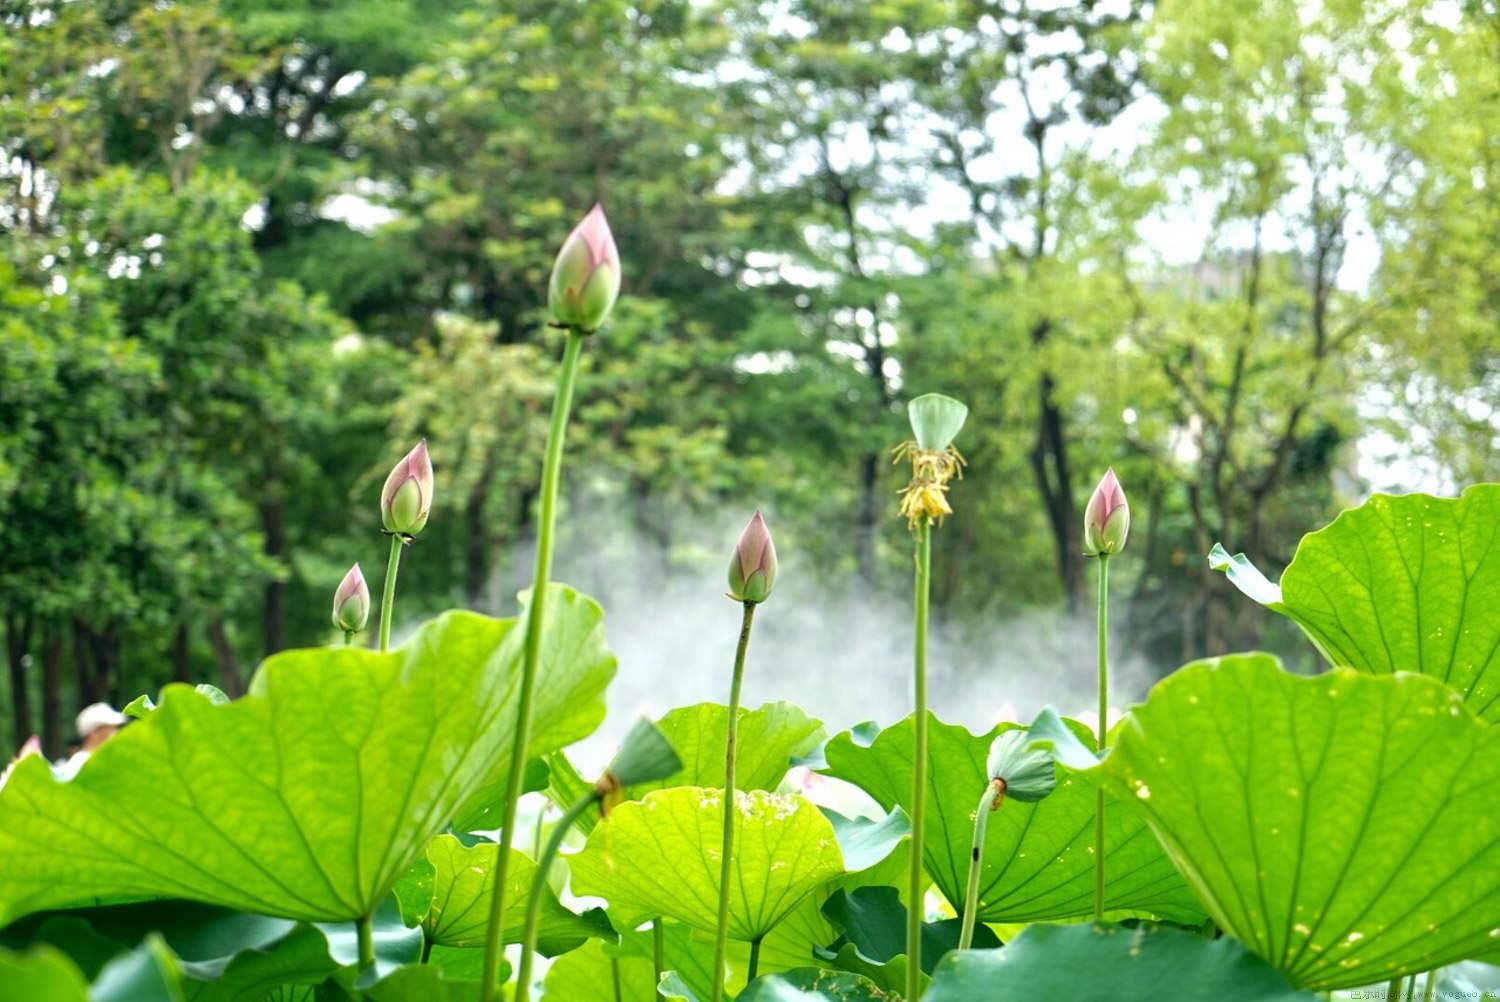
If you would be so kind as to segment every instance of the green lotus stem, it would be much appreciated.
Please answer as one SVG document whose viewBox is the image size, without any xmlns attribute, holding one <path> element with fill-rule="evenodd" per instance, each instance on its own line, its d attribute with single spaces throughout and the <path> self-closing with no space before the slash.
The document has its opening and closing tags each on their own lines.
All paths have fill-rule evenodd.
<svg viewBox="0 0 1500 1002">
<path fill-rule="evenodd" d="M 1003 796 L 1004 781 L 992 780 L 987 786 L 977 808 L 971 850 L 970 865 L 958 949 L 964 950 L 970 947 L 977 920 L 978 906 L 978 893 L 987 823 L 988 818 L 995 807 L 997 797 Z"/>
<path fill-rule="evenodd" d="M 735 768 L 738 713 L 745 661 L 756 605 L 754 601 L 744 601 L 742 622 L 734 663 L 728 711 L 725 752 L 725 783 L 718 910 L 711 996 L 712 1002 L 721 1002 L 726 971 L 726 954 L 729 908 L 729 889 L 731 874 L 735 804 Z M 758 942 L 752 946 L 752 959 L 758 955 Z"/>
<path fill-rule="evenodd" d="M 358 944 L 359 966 L 361 972 L 372 970 L 375 965 L 375 956 L 373 938 L 373 918 L 372 914 L 366 914 L 357 921 L 357 938 Z"/>
<path fill-rule="evenodd" d="M 611 957 L 611 968 L 614 1002 L 623 1002 L 623 995 L 619 962 L 618 957 Z"/>
<path fill-rule="evenodd" d="M 1402 980 L 1399 976 L 1390 980 L 1387 989 L 1387 1002 L 1400 1002 L 1401 994 L 1401 986 Z"/>
<path fill-rule="evenodd" d="M 1098 594 L 1097 627 L 1098 662 L 1098 702 L 1097 745 L 1100 755 L 1104 753 L 1107 727 L 1108 693 L 1107 613 L 1108 555 L 1102 552 L 1098 557 Z M 1102 785 L 1096 791 L 1094 901 L 1094 916 L 1096 921 L 1103 921 L 1105 902 L 1105 793 Z"/>
<path fill-rule="evenodd" d="M 1428 971 L 1425 976 L 1425 985 L 1423 995 L 1423 1002 L 1432 1002 L 1440 968 L 1435 968 Z"/>
<path fill-rule="evenodd" d="M 349 630 L 344 632 L 344 645 L 349 646 L 352 644 L 355 631 Z"/>
<path fill-rule="evenodd" d="M 1416 994 L 1416 979 L 1417 975 L 1414 973 L 1406 977 L 1405 994 L 1409 1002 L 1415 1002 Z"/>
<path fill-rule="evenodd" d="M 592 789 L 573 803 L 560 818 L 537 861 L 537 874 L 530 888 L 514 997 L 517 1002 L 528 1002 L 532 963 L 535 950 L 543 895 L 548 885 L 547 875 L 564 839 L 574 823 L 599 797 L 598 792 Z"/>
<path fill-rule="evenodd" d="M 520 695 L 510 769 L 502 813 L 501 841 L 495 866 L 483 970 L 481 1002 L 494 1001 L 503 945 L 502 926 L 508 858 L 514 841 L 517 798 L 523 786 L 544 610 L 552 561 L 555 514 L 566 428 L 573 395 L 584 332 L 570 326 L 553 404 L 540 488 L 539 528 L 533 586 L 527 613 Z"/>
<path fill-rule="evenodd" d="M 391 545 L 386 575 L 384 580 L 379 640 L 379 650 L 383 653 L 388 651 L 397 577 L 403 542 L 402 537 L 394 532 L 391 536 Z"/>
<path fill-rule="evenodd" d="M 658 984 L 665 969 L 665 945 L 663 921 L 660 917 L 652 920 L 653 952 L 653 960 L 655 977 Z"/>
<path fill-rule="evenodd" d="M 923 920 L 923 846 L 928 757 L 926 692 L 927 637 L 929 611 L 931 556 L 931 520 L 924 517 L 916 528 L 914 690 L 915 700 L 912 804 L 911 821 L 911 855 L 909 869 L 906 948 L 907 960 L 906 995 L 907 999 L 918 999 L 921 987 L 921 935 Z"/>
<path fill-rule="evenodd" d="M 762 942 L 761 938 L 757 938 L 751 941 L 751 946 L 747 972 L 747 983 L 752 981 L 756 978 L 758 971 L 759 959 Z"/>
</svg>

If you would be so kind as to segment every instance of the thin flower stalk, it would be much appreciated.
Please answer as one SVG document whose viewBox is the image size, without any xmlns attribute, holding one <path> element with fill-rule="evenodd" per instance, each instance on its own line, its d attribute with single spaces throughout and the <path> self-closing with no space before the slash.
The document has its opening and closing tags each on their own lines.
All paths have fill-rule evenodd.
<svg viewBox="0 0 1500 1002">
<path fill-rule="evenodd" d="M 958 401 L 940 394 L 926 394 L 909 402 L 907 411 L 914 438 L 896 447 L 895 462 L 910 461 L 912 474 L 908 485 L 902 490 L 899 509 L 914 536 L 915 552 L 914 595 L 914 724 L 911 808 L 912 835 L 908 882 L 906 997 L 918 998 L 921 985 L 921 935 L 923 922 L 925 806 L 928 770 L 927 639 L 930 610 L 931 536 L 933 527 L 953 512 L 948 496 L 948 482 L 961 476 L 964 460 L 952 443 L 967 417 L 967 407 Z"/>
<path fill-rule="evenodd" d="M 725 742 L 725 777 L 718 905 L 711 1002 L 721 1002 L 726 974 L 730 879 L 732 872 L 736 794 L 735 790 L 738 718 L 745 662 L 756 606 L 770 596 L 775 583 L 778 563 L 775 545 L 761 512 L 757 510 L 743 531 L 732 555 L 728 573 L 729 597 L 742 603 L 742 620 L 732 673 Z M 759 942 L 752 945 L 752 971 L 758 958 Z"/>
<path fill-rule="evenodd" d="M 481 1002 L 494 1002 L 502 949 L 502 923 L 509 852 L 514 842 L 516 809 L 527 760 L 537 670 L 553 553 L 557 500 L 566 432 L 583 342 L 596 333 L 613 308 L 621 287 L 621 269 L 617 249 L 602 207 L 596 204 L 563 242 L 549 279 L 548 302 L 552 326 L 565 330 L 566 340 L 551 416 L 540 487 L 538 534 L 532 590 L 527 610 L 520 692 L 507 786 L 501 813 L 501 839 L 494 875 L 481 984 Z"/>
</svg>

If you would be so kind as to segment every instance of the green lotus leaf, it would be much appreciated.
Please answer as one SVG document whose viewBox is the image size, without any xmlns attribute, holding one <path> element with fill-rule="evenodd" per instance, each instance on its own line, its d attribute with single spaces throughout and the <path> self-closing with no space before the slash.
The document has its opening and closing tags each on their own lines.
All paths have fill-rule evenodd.
<svg viewBox="0 0 1500 1002">
<path fill-rule="evenodd" d="M 1078 776 L 1063 775 L 1051 795 L 1036 803 L 1006 802 L 988 821 L 979 896 L 981 924 L 1060 920 L 1093 914 L 1093 825 L 1096 789 Z M 933 717 L 929 727 L 929 771 L 924 848 L 926 870 L 948 902 L 958 908 L 964 900 L 973 832 L 973 813 L 988 780 L 985 768 L 988 749 L 997 734 L 1016 725 L 1005 725 L 978 737 L 962 727 L 944 724 Z M 1111 913 L 1148 914 L 1191 925 L 1203 919 L 1201 908 L 1148 829 L 1142 816 L 1122 802 L 1106 812 L 1106 904 Z M 910 716 L 862 745 L 848 731 L 833 737 L 824 748 L 828 774 L 859 786 L 885 808 L 910 808 L 912 721 Z M 1092 747 L 1086 728 L 1075 722 L 1070 727 Z"/>
<path fill-rule="evenodd" d="M 1375 495 L 1362 506 L 1342 512 L 1329 526 L 1304 536 L 1277 589 L 1241 555 L 1232 556 L 1217 546 L 1209 560 L 1248 596 L 1298 622 L 1331 664 L 1379 674 L 1408 670 L 1435 677 L 1462 693 L 1470 708 L 1489 723 L 1500 721 L 1500 582 L 1500 483 L 1472 486 L 1455 500 L 1417 494 L 1401 496 Z"/>
<path fill-rule="evenodd" d="M 179 1002 L 183 998 L 181 973 L 175 957 L 158 934 L 150 933 L 135 949 L 112 960 L 102 970 L 89 989 L 89 1002 L 141 1002 L 146 999 L 155 1002 Z"/>
<path fill-rule="evenodd" d="M 158 936 L 182 974 L 181 995 L 190 1002 L 260 1002 L 272 988 L 319 985 L 333 975 L 353 983 L 357 958 L 357 932 L 353 923 L 305 924 L 184 901 L 158 901 L 31 916 L 5 929 L 5 941 L 53 946 L 68 956 L 84 975 L 98 977 L 105 966 L 133 952 L 143 955 L 143 939 L 148 932 Z M 377 968 L 383 975 L 419 957 L 421 931 L 404 926 L 394 900 L 388 897 L 377 909 L 372 921 Z"/>
<path fill-rule="evenodd" d="M 87 1002 L 88 985 L 83 976 L 66 955 L 49 946 L 39 946 L 22 953 L 12 953 L 0 948 L 0 983 L 13 997 L 31 1002 Z"/>
<path fill-rule="evenodd" d="M 905 955 L 907 910 L 895 886 L 866 886 L 851 890 L 841 889 L 828 898 L 822 907 L 823 913 L 840 932 L 839 938 L 828 948 L 817 951 L 817 956 L 828 965 L 862 975 L 888 990 L 900 993 L 905 991 L 907 960 Z M 922 985 L 943 955 L 957 948 L 962 922 L 956 918 L 924 923 L 922 929 Z M 999 947 L 1000 943 L 994 932 L 985 925 L 976 927 L 974 942 L 980 947 Z"/>
<path fill-rule="evenodd" d="M 591 834 L 583 850 L 567 858 L 575 894 L 604 896 L 610 903 L 612 915 L 629 927 L 662 915 L 702 929 L 716 928 L 723 821 L 722 790 L 699 787 L 682 787 L 652 792 L 644 800 L 620 805 Z M 748 942 L 765 936 L 807 894 L 846 870 L 833 826 L 813 804 L 803 798 L 757 791 L 737 791 L 734 865 L 731 876 L 729 936 Z"/>
<path fill-rule="evenodd" d="M 1067 926 L 1030 925 L 1002 949 L 954 951 L 939 964 L 922 1002 L 1032 1002 L 1039 999 L 1220 999 L 1238 1002 L 1315 1002 L 1315 995 L 1293 990 L 1275 971 L 1232 939 L 1207 939 L 1179 929 L 1088 924 Z"/>
<path fill-rule="evenodd" d="M 158 897 L 182 898 L 294 919 L 339 921 L 370 913 L 456 811 L 508 764 L 518 693 L 522 635 L 513 622 L 453 611 L 427 624 L 406 644 L 388 655 L 344 646 L 282 653 L 264 663 L 245 698 L 222 706 L 182 685 L 166 688 L 160 707 L 101 747 L 72 782 L 57 783 L 40 757 L 22 760 L 0 795 L 0 925 L 39 909 Z M 539 751 L 586 732 L 603 714 L 602 692 L 615 667 L 602 645 L 598 605 L 568 588 L 558 589 L 544 638 L 534 746 Z"/>
<path fill-rule="evenodd" d="M 759 977 L 738 996 L 738 1002 L 888 1002 L 890 995 L 868 979 L 854 973 L 809 967 Z"/>
<path fill-rule="evenodd" d="M 439 967 L 428 965 L 412 965 L 403 967 L 361 992 L 361 997 L 368 1002 L 470 1002 L 479 997 L 480 981 L 457 979 Z"/>
<path fill-rule="evenodd" d="M 740 708 L 736 749 L 736 788 L 742 790 L 776 790 L 794 759 L 814 748 L 824 737 L 821 723 L 789 702 L 769 702 L 754 710 Z M 668 711 L 656 724 L 682 762 L 682 768 L 662 780 L 626 785 L 625 799 L 637 800 L 654 790 L 682 786 L 724 787 L 724 748 L 727 734 L 728 706 L 716 703 L 701 703 Z M 593 786 L 593 781 L 582 777 L 561 753 L 548 757 L 553 773 L 548 795 L 560 806 L 567 807 Z M 600 818 L 596 807 L 580 818 L 579 825 L 586 832 L 591 831 Z"/>
<path fill-rule="evenodd" d="M 425 867 L 421 862 L 397 884 L 397 894 L 402 897 L 407 915 L 418 914 L 429 943 L 452 947 L 484 947 L 491 897 L 494 865 L 499 846 L 488 841 L 466 846 L 452 835 L 441 835 L 427 846 Z M 550 890 L 544 891 L 538 929 L 539 951 L 548 957 L 575 947 L 591 936 L 613 937 L 614 931 L 599 910 L 581 916 L 562 906 Z M 507 902 L 503 925 L 504 942 L 520 942 L 531 886 L 537 875 L 537 865 L 523 853 L 513 850 L 507 872 Z M 418 901 L 425 903 L 418 909 L 411 906 Z"/>
<path fill-rule="evenodd" d="M 1500 728 L 1487 726 L 1465 709 L 1458 695 L 1431 678 L 1407 673 L 1376 677 L 1341 668 L 1312 678 L 1290 675 L 1270 655 L 1247 654 L 1194 663 L 1158 684 L 1118 729 L 1118 739 L 1097 770 L 1114 791 L 1133 798 L 1217 922 L 1297 986 L 1322 990 L 1365 985 L 1479 955 L 1500 941 L 1500 814 L 1495 811 L 1495 791 L 1500 788 Z"/>
<path fill-rule="evenodd" d="M 657 985 L 653 957 L 653 937 L 649 928 L 639 930 L 629 929 L 621 933 L 617 945 L 595 939 L 560 957 L 551 965 L 544 979 L 542 997 L 545 1002 L 598 1002 L 602 999 L 614 999 L 613 985 L 617 976 L 620 986 L 619 999 L 656 999 Z M 710 993 L 714 945 L 711 939 L 680 923 L 663 921 L 664 957 L 666 969 L 674 972 L 695 996 L 707 998 Z"/>
</svg>

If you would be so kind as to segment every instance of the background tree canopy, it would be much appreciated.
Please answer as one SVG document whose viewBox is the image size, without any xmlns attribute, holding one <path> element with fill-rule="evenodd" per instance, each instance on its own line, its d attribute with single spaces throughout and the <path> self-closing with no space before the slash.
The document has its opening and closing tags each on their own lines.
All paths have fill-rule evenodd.
<svg viewBox="0 0 1500 1002">
<path fill-rule="evenodd" d="M 490 611 L 510 606 L 508 567 L 528 541 L 557 342 L 540 320 L 548 267 L 567 228 L 595 199 L 606 205 L 625 263 L 625 298 L 585 361 L 567 502 L 617 515 L 598 531 L 629 534 L 643 581 L 722 561 L 691 529 L 694 515 L 766 505 L 803 576 L 871 595 L 903 587 L 909 557 L 888 450 L 904 436 L 903 399 L 937 389 L 971 405 L 958 517 L 939 535 L 938 615 L 956 624 L 1075 604 L 1082 595 L 1081 503 L 1108 463 L 1128 487 L 1140 529 L 1121 574 L 1130 647 L 1160 665 L 1280 638 L 1203 560 L 1216 540 L 1272 569 L 1288 562 L 1301 533 L 1370 488 L 1454 487 L 1495 474 L 1500 420 L 1500 13 L 1493 0 L 1222 4 L 1204 0 L 1043 5 L 1013 0 L 595 0 L 175 2 L 0 0 L 0 606 L 9 672 L 7 744 L 35 731 L 58 753 L 76 706 L 188 679 L 239 691 L 249 665 L 274 650 L 329 641 L 331 589 L 354 558 L 377 573 L 375 492 L 387 466 L 424 435 L 438 467 L 438 511 L 403 579 L 411 616 L 456 603 Z M 575 524 L 563 547 L 606 546 Z"/>
</svg>

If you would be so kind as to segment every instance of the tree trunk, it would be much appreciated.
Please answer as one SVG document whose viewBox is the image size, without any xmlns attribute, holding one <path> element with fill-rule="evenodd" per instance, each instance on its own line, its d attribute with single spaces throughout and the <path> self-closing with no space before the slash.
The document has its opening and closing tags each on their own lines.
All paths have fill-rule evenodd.
<svg viewBox="0 0 1500 1002">
<path fill-rule="evenodd" d="M 1055 382 L 1051 374 L 1044 371 L 1039 379 L 1036 438 L 1029 456 L 1037 488 L 1043 502 L 1054 543 L 1055 558 L 1059 580 L 1070 611 L 1079 608 L 1084 594 L 1080 516 L 1074 500 L 1063 415 L 1054 400 Z M 1043 320 L 1032 330 L 1033 345 L 1043 344 L 1050 330 L 1050 322 Z"/>
<path fill-rule="evenodd" d="M 223 619 L 217 616 L 209 620 L 207 631 L 219 672 L 219 687 L 231 698 L 237 698 L 243 694 L 244 689 L 238 659 L 229 640 Z"/>
<path fill-rule="evenodd" d="M 34 733 L 26 674 L 32 629 L 32 618 L 27 615 L 7 616 L 5 627 L 14 730 L 12 745 L 17 746 Z"/>
<path fill-rule="evenodd" d="M 43 647 L 42 708 L 41 735 L 45 753 L 50 757 L 60 756 L 64 749 L 65 739 L 63 730 L 62 689 L 63 632 L 59 625 L 54 624 L 47 629 Z"/>
<path fill-rule="evenodd" d="M 466 606 L 492 612 L 487 592 L 493 563 L 491 537 L 485 512 L 488 497 L 498 464 L 499 450 L 493 448 L 485 458 L 484 467 L 469 494 L 465 506 L 466 533 L 465 550 L 465 588 Z"/>
<path fill-rule="evenodd" d="M 860 494 L 856 528 L 856 552 L 858 573 L 861 580 L 868 586 L 876 584 L 876 542 L 878 522 L 878 475 L 881 458 L 878 453 L 868 453 L 860 458 Z"/>
<path fill-rule="evenodd" d="M 192 678 L 189 629 L 186 622 L 180 622 L 175 633 L 173 648 L 173 680 L 182 683 L 191 683 Z"/>
<path fill-rule="evenodd" d="M 287 586 L 281 572 L 288 567 L 288 543 L 285 524 L 285 506 L 278 487 L 270 485 L 271 495 L 261 503 L 260 510 L 265 537 L 264 552 L 278 564 L 278 573 L 267 581 L 264 593 L 263 616 L 263 642 L 265 654 L 269 655 L 285 649 L 286 617 L 285 599 Z"/>
</svg>

